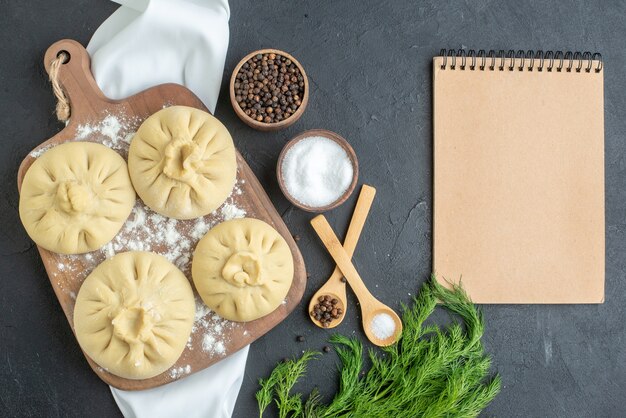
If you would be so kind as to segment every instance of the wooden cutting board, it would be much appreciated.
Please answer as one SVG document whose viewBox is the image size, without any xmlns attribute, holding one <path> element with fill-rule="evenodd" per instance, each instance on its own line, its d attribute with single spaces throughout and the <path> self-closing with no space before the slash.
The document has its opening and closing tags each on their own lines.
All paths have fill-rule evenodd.
<svg viewBox="0 0 626 418">
<path fill-rule="evenodd" d="M 142 380 L 125 379 L 109 373 L 86 356 L 87 360 L 94 371 L 106 383 L 123 390 L 140 390 L 162 385 L 202 370 L 259 338 L 287 317 L 300 301 L 306 285 L 306 272 L 302 256 L 289 231 L 257 179 L 241 155 L 237 152 L 237 187 L 226 203 L 240 214 L 245 210 L 246 216 L 260 219 L 272 225 L 285 239 L 291 250 L 295 267 L 293 283 L 284 302 L 274 312 L 260 319 L 245 323 L 237 323 L 225 320 L 210 312 L 199 298 L 195 290 L 197 314 L 193 332 L 185 350 L 175 365 L 169 370 L 153 378 Z M 71 103 L 71 119 L 63 130 L 33 150 L 23 161 L 18 172 L 18 188 L 20 188 L 26 171 L 39 155 L 55 145 L 77 139 L 103 143 L 113 148 L 126 158 L 127 148 L 121 140 L 112 146 L 111 138 L 94 127 L 102 126 L 105 119 L 112 116 L 122 118 L 125 122 L 123 126 L 113 126 L 117 137 L 131 135 L 147 117 L 166 106 L 185 105 L 208 111 L 203 104 L 189 89 L 175 84 L 165 84 L 154 87 L 122 100 L 110 100 L 100 91 L 90 71 L 90 58 L 83 46 L 72 40 L 60 40 L 47 49 L 44 60 L 46 70 L 50 72 L 50 64 L 63 50 L 71 57 L 59 70 L 59 80 Z M 205 228 L 223 221 L 228 216 L 225 206 L 200 220 L 174 221 L 170 226 L 176 229 L 169 232 L 181 238 L 174 244 L 159 240 L 156 234 L 163 234 L 152 220 L 159 217 L 152 213 L 139 201 L 123 229 L 107 248 L 81 255 L 62 255 L 38 248 L 49 279 L 72 329 L 75 298 L 83 281 L 94 268 L 111 254 L 134 249 L 138 240 L 150 250 L 167 256 L 171 246 L 183 243 L 183 252 L 193 251 L 198 239 L 198 226 Z M 183 253 L 176 263 L 191 281 L 190 262 Z M 175 250 L 181 252 L 180 246 Z"/>
</svg>

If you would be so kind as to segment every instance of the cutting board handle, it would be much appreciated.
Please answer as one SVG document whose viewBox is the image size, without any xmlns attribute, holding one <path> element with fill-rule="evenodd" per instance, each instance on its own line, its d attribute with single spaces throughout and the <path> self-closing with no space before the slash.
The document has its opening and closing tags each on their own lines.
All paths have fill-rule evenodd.
<svg viewBox="0 0 626 418">
<path fill-rule="evenodd" d="M 66 52 L 69 56 L 69 60 L 64 63 L 60 68 L 58 74 L 58 81 L 69 100 L 70 104 L 72 123 L 81 118 L 80 117 L 79 111 L 86 105 L 93 109 L 94 102 L 104 102 L 108 100 L 99 88 L 92 75 L 90 68 L 90 58 L 88 53 L 84 47 L 79 43 L 73 40 L 67 39 L 63 39 L 52 44 L 45 53 L 44 60 L 45 69 L 49 73 L 52 62 L 56 59 L 61 52 Z"/>
</svg>

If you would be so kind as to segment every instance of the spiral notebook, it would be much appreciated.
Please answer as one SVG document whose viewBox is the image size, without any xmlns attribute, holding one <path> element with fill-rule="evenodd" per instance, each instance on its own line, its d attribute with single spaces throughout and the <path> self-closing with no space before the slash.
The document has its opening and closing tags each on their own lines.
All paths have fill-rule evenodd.
<svg viewBox="0 0 626 418">
<path fill-rule="evenodd" d="M 433 59 L 434 94 L 434 216 L 433 258 L 434 270 L 442 281 L 461 282 L 476 303 L 600 303 L 604 302 L 605 244 L 603 66 L 600 54 L 549 52 L 444 51 Z"/>
</svg>

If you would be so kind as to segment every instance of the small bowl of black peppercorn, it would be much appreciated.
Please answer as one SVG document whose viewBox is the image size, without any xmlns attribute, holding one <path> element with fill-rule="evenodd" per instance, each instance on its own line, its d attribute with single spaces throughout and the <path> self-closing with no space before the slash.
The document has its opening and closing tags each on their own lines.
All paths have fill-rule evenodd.
<svg viewBox="0 0 626 418">
<path fill-rule="evenodd" d="M 289 126 L 296 122 L 302 115 L 308 103 L 309 91 L 309 83 L 303 67 L 295 58 L 286 52 L 274 49 L 262 49 L 246 55 L 237 65 L 232 74 L 230 82 L 230 95 L 231 103 L 238 117 L 245 123 L 255 129 L 263 131 L 275 131 Z"/>
</svg>

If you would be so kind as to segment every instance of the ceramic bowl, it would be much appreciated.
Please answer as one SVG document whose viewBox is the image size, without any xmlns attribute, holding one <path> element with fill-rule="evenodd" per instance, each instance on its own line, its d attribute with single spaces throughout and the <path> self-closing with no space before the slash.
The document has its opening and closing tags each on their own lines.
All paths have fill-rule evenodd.
<svg viewBox="0 0 626 418">
<path fill-rule="evenodd" d="M 334 132 L 322 129 L 315 129 L 302 132 L 288 142 L 283 148 L 278 159 L 276 171 L 278 183 L 281 190 L 287 199 L 295 206 L 301 209 L 309 212 L 318 213 L 326 212 L 339 206 L 347 200 L 354 190 L 357 183 L 359 171 L 358 161 L 355 152 L 348 142 L 341 136 Z M 320 207 L 314 207 L 303 204 L 290 195 L 285 184 L 282 172 L 282 165 L 284 158 L 289 150 L 302 139 L 318 136 L 330 139 L 340 145 L 346 152 L 353 166 L 353 177 L 350 185 L 346 191 L 335 201 L 328 205 Z"/>
<path fill-rule="evenodd" d="M 232 74 L 229 87 L 231 104 L 237 115 L 242 121 L 252 128 L 262 131 L 276 131 L 290 126 L 298 120 L 302 115 L 308 104 L 309 92 L 309 85 L 308 78 L 304 69 L 300 63 L 291 55 L 283 51 L 275 49 L 261 49 L 252 52 L 245 56 L 236 66 Z M 260 122 L 247 115 L 237 102 L 234 85 L 236 80 L 236 77 L 243 64 L 255 55 L 260 54 L 266 54 L 271 53 L 283 56 L 289 59 L 299 68 L 304 80 L 304 91 L 300 106 L 296 110 L 290 117 L 279 122 L 272 123 Z"/>
</svg>

